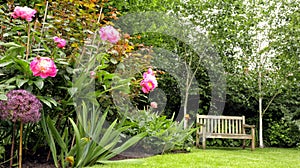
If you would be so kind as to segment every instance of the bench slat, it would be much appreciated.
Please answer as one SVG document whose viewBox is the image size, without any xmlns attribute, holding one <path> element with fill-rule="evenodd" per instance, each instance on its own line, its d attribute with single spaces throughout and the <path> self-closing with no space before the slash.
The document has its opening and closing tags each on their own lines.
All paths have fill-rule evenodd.
<svg viewBox="0 0 300 168">
<path fill-rule="evenodd" d="M 218 127 L 218 131 L 217 132 L 221 133 L 221 129 L 220 126 L 221 128 L 220 119 L 217 120 L 218 124 L 217 123 Z"/>
<path fill-rule="evenodd" d="M 230 135 L 232 132 L 232 126 L 231 121 L 233 121 L 229 119 L 228 121 L 229 125 L 228 124 L 229 130 Z"/>
<path fill-rule="evenodd" d="M 239 120 L 239 134 L 242 134 L 242 128 L 241 125 L 242 127 L 242 122 L 243 121 Z"/>
<path fill-rule="evenodd" d="M 213 124 L 214 128 L 214 132 L 218 132 L 218 131 L 217 127 L 218 129 L 217 119 L 214 119 L 214 126 Z"/>
<path fill-rule="evenodd" d="M 227 124 L 227 120 L 225 120 L 225 133 L 228 133 Z"/>
</svg>

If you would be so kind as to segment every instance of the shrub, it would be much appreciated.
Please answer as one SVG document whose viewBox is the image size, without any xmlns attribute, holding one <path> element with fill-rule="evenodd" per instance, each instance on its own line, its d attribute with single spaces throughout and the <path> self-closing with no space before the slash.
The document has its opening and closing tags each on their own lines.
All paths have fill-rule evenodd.
<svg viewBox="0 0 300 168">
<path fill-rule="evenodd" d="M 183 128 L 183 121 L 179 122 L 173 121 L 173 118 L 169 119 L 165 116 L 161 116 L 155 113 L 150 110 L 144 109 L 146 110 L 137 110 L 131 113 L 127 117 L 123 124 L 131 127 L 124 133 L 127 135 L 133 136 L 143 132 L 147 133 L 146 137 L 135 145 L 138 151 L 146 151 L 146 153 L 153 154 L 163 153 L 177 149 L 183 149 L 188 146 L 192 144 L 193 138 L 191 135 L 196 129 L 190 127 L 186 129 Z"/>
<path fill-rule="evenodd" d="M 266 141 L 270 146 L 281 147 L 295 147 L 298 145 L 296 144 L 300 142 L 300 131 L 298 126 L 294 123 L 290 121 L 287 121 L 283 119 L 279 121 L 274 121 L 269 123 L 269 127 L 266 132 L 266 135 L 268 135 L 268 137 L 266 140 Z"/>
</svg>

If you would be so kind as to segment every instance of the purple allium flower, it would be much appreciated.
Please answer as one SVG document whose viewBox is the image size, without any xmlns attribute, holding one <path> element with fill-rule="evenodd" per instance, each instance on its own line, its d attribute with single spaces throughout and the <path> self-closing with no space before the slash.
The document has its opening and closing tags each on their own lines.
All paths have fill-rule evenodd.
<svg viewBox="0 0 300 168">
<path fill-rule="evenodd" d="M 42 105 L 40 101 L 34 95 L 29 92 L 25 90 L 12 90 L 7 93 L 7 101 L 0 101 L 0 119 L 5 120 L 10 120 L 13 122 L 22 121 L 23 123 L 34 122 L 38 122 L 40 119 L 41 114 L 40 113 L 41 108 L 42 110 Z"/>
</svg>

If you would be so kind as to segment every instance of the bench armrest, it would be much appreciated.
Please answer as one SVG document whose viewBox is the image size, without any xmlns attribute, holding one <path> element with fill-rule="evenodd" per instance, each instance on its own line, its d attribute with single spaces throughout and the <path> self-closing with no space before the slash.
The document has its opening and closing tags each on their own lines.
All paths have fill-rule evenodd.
<svg viewBox="0 0 300 168">
<path fill-rule="evenodd" d="M 243 127 L 246 128 L 255 128 L 255 125 L 253 125 L 243 124 Z"/>
</svg>

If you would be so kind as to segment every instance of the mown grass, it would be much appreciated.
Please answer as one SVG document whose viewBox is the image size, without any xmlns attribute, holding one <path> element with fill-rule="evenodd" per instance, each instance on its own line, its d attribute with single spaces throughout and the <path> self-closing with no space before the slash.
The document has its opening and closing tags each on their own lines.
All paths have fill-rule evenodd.
<svg viewBox="0 0 300 168">
<path fill-rule="evenodd" d="M 206 150 L 198 149 L 193 149 L 191 153 L 170 154 L 158 155 L 146 158 L 131 160 L 126 160 L 119 162 L 109 163 L 102 165 L 96 165 L 90 168 L 158 168 L 213 168 L 217 167 L 228 168 L 300 168 L 300 150 L 294 149 L 273 148 L 255 149 L 255 152 L 248 149 L 243 150 L 239 148 L 211 148 Z"/>
</svg>

